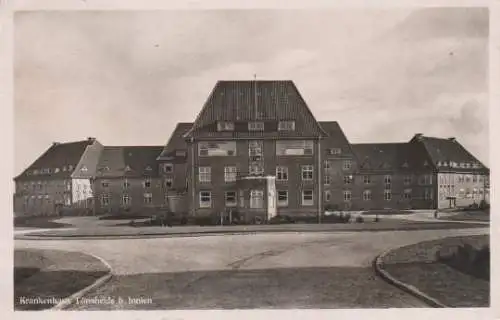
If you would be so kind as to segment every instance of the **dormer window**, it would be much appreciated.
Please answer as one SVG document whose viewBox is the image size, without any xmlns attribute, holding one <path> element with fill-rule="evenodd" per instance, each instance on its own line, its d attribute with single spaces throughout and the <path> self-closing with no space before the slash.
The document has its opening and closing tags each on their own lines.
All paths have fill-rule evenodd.
<svg viewBox="0 0 500 320">
<path fill-rule="evenodd" d="M 129 167 L 128 164 L 125 168 L 125 170 L 126 172 L 131 171 L 130 165 Z"/>
<path fill-rule="evenodd" d="M 331 148 L 329 149 L 328 150 L 328 154 L 331 155 L 337 155 L 341 154 L 341 148 Z"/>
<path fill-rule="evenodd" d="M 59 168 L 55 168 L 54 171 L 54 173 L 57 173 L 61 170 Z"/>
<path fill-rule="evenodd" d="M 148 166 L 144 169 L 147 171 L 151 171 L 153 169 L 149 166 Z"/>
<path fill-rule="evenodd" d="M 218 131 L 234 131 L 234 123 L 229 121 L 222 121 L 218 122 Z"/>
<path fill-rule="evenodd" d="M 426 167 L 429 165 L 427 161 L 425 161 L 424 164 L 425 168 Z"/>
<path fill-rule="evenodd" d="M 86 166 L 82 166 L 80 170 L 84 172 L 87 172 L 88 170 Z"/>
<path fill-rule="evenodd" d="M 444 161 L 443 164 L 444 167 L 447 167 L 448 166 L 448 162 Z"/>
<path fill-rule="evenodd" d="M 408 163 L 405 161 L 402 166 L 404 168 L 408 168 Z"/>
<path fill-rule="evenodd" d="M 186 155 L 186 151 L 182 150 L 177 150 L 176 152 L 176 156 L 181 157 L 185 157 Z"/>
<path fill-rule="evenodd" d="M 248 125 L 248 130 L 251 131 L 263 131 L 264 129 L 264 122 L 249 122 Z"/>
<path fill-rule="evenodd" d="M 39 173 L 39 170 L 35 169 L 34 171 L 33 169 L 33 174 L 36 175 L 40 174 Z"/>
<path fill-rule="evenodd" d="M 438 167 L 441 167 L 442 166 L 442 162 L 440 161 L 438 161 L 437 164 Z"/>
<path fill-rule="evenodd" d="M 73 170 L 73 166 L 71 165 L 68 166 L 68 171 L 72 171 Z"/>
<path fill-rule="evenodd" d="M 295 121 L 280 121 L 278 124 L 278 130 L 281 131 L 294 131 L 295 129 Z"/>
</svg>

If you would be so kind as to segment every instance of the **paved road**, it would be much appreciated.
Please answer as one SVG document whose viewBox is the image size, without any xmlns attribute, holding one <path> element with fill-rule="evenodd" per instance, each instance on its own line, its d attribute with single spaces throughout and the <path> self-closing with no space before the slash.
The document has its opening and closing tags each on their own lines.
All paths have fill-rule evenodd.
<svg viewBox="0 0 500 320">
<path fill-rule="evenodd" d="M 92 295 L 118 297 L 144 297 L 152 299 L 144 305 L 78 305 L 75 309 L 183 309 L 226 308 L 343 308 L 426 307 L 423 303 L 378 279 L 373 273 L 371 264 L 375 256 L 381 252 L 394 247 L 447 236 L 481 234 L 488 233 L 488 228 L 457 230 L 435 230 L 376 232 L 270 234 L 213 236 L 207 237 L 109 240 L 36 241 L 32 240 L 15 240 L 15 248 L 41 248 L 80 251 L 100 256 L 113 267 L 114 279 Z"/>
</svg>

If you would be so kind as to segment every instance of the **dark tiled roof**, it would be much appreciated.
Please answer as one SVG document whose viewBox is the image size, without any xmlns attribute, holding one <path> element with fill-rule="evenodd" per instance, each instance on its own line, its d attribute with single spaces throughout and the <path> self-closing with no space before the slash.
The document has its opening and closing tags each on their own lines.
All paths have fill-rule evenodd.
<svg viewBox="0 0 500 320">
<path fill-rule="evenodd" d="M 93 139 L 87 139 L 87 140 L 65 143 L 55 143 L 47 150 L 30 166 L 23 172 L 14 179 L 17 180 L 28 180 L 51 179 L 69 179 L 74 170 L 80 161 L 87 147 L 88 146 L 93 144 L 95 140 Z M 50 173 L 38 174 L 33 174 L 34 170 L 46 170 L 50 168 Z M 71 166 L 71 170 L 67 169 Z"/>
<path fill-rule="evenodd" d="M 117 146 L 113 147 L 104 147 L 99 160 L 97 168 L 97 177 L 105 178 L 106 177 L 131 177 L 158 176 L 158 166 L 156 162 L 156 159 L 163 149 L 163 146 Z"/>
<path fill-rule="evenodd" d="M 374 144 L 352 144 L 351 146 L 358 160 L 360 171 L 411 171 L 428 169 L 427 170 L 435 169 L 424 150 L 420 149 L 418 145 L 417 146 L 409 143 L 376 143 Z"/>
<path fill-rule="evenodd" d="M 97 166 L 101 153 L 103 149 L 103 145 L 96 141 L 93 145 L 88 146 L 76 168 L 71 176 L 73 178 L 93 178 L 96 174 Z"/>
<path fill-rule="evenodd" d="M 175 156 L 176 150 L 186 150 L 187 148 L 186 139 L 185 141 L 184 134 L 187 133 L 191 128 L 194 123 L 184 123 L 180 123 L 179 122 L 171 135 L 169 140 L 159 156 L 157 160 L 169 160 Z"/>
<path fill-rule="evenodd" d="M 462 146 L 456 139 L 452 138 L 446 139 L 433 137 L 419 136 L 415 136 L 411 141 L 423 144 L 432 161 L 435 165 L 439 162 L 454 162 L 460 164 L 460 163 L 479 164 L 480 168 L 464 168 L 456 167 L 452 168 L 448 167 L 440 167 L 440 170 L 453 171 L 482 171 L 489 170 L 481 162 Z"/>
<path fill-rule="evenodd" d="M 341 155 L 352 155 L 353 153 L 351 146 L 346 136 L 340 126 L 338 122 L 334 121 L 320 121 L 319 124 L 322 128 L 327 134 L 327 137 L 325 137 L 325 142 L 323 146 L 325 148 L 331 148 L 333 147 L 341 149 Z"/>
<path fill-rule="evenodd" d="M 250 137 L 283 136 L 297 136 L 316 137 L 325 134 L 316 121 L 312 113 L 293 82 L 280 80 L 281 81 L 219 81 L 216 85 L 197 117 L 189 136 L 196 137 L 204 136 L 213 137 L 237 137 L 241 138 Z M 243 122 L 252 121 L 268 121 L 273 122 L 282 121 L 295 120 L 295 131 L 274 133 L 257 131 L 249 132 L 245 130 L 238 132 L 217 132 L 216 121 L 223 121 Z"/>
</svg>

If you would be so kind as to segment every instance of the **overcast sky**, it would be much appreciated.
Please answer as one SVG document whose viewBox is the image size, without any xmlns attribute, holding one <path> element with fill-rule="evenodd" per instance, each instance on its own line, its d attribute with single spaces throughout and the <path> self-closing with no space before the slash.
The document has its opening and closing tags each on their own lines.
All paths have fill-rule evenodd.
<svg viewBox="0 0 500 320">
<path fill-rule="evenodd" d="M 317 120 L 338 120 L 351 143 L 408 141 L 416 132 L 441 137 L 455 137 L 482 161 L 488 164 L 488 88 L 487 83 L 488 11 L 480 9 L 448 9 L 396 10 L 351 9 L 286 11 L 282 10 L 115 12 L 18 12 L 15 17 L 15 169 L 17 174 L 35 160 L 54 141 L 63 142 L 95 137 L 104 145 L 162 145 L 166 143 L 176 123 L 193 121 L 217 80 L 252 79 L 255 73 L 260 80 L 289 79 L 294 80 Z"/>
</svg>

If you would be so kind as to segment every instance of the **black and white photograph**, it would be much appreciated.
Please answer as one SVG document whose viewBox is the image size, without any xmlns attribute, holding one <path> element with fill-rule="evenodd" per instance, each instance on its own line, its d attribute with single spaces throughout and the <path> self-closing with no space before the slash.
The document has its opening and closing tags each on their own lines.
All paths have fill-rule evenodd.
<svg viewBox="0 0 500 320">
<path fill-rule="evenodd" d="M 12 37 L 14 171 L 11 176 L 11 208 L 13 223 L 13 310 L 17 311 L 276 310 L 443 308 L 490 308 L 490 170 L 489 81 L 490 9 L 486 7 L 362 7 L 133 10 L 25 10 L 13 12 Z"/>
</svg>

